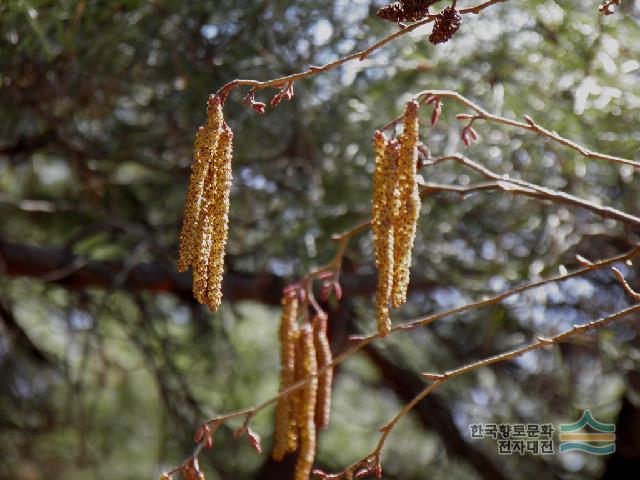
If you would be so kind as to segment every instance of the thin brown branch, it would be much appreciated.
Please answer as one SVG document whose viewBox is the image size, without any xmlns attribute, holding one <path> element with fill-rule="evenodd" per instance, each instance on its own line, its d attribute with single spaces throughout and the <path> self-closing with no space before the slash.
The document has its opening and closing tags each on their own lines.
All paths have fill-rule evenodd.
<svg viewBox="0 0 640 480">
<path fill-rule="evenodd" d="M 630 286 L 620 269 L 616 267 L 610 267 L 615 276 L 617 280 L 620 284 L 624 290 L 631 298 L 637 302 L 640 302 L 640 294 Z M 593 262 L 577 254 L 576 258 L 581 265 L 593 265 Z"/>
<path fill-rule="evenodd" d="M 532 183 L 499 174 L 460 154 L 455 154 L 448 156 L 440 157 L 431 161 L 428 165 L 434 165 L 447 161 L 454 161 L 474 170 L 485 178 L 494 182 L 475 186 L 477 190 L 498 189 L 515 194 L 519 194 L 550 201 L 556 203 L 566 204 L 588 210 L 604 218 L 609 218 L 637 228 L 640 227 L 640 218 L 612 207 L 602 206 L 567 193 L 555 190 Z M 455 190 L 459 193 L 470 193 L 464 191 L 464 186 Z M 434 185 L 429 186 L 433 192 L 438 188 Z M 441 191 L 444 186 L 440 186 Z"/>
<path fill-rule="evenodd" d="M 630 251 L 624 254 L 596 262 L 592 263 L 574 271 L 521 285 L 491 297 L 478 301 L 411 320 L 393 327 L 391 331 L 410 330 L 428 325 L 434 322 L 447 317 L 475 309 L 495 305 L 516 294 L 551 283 L 558 283 L 584 274 L 590 271 L 603 268 L 619 262 L 624 262 L 632 259 L 640 254 L 640 246 L 637 246 Z M 375 338 L 373 335 L 362 339 Z"/>
<path fill-rule="evenodd" d="M 508 290 L 490 298 L 405 322 L 392 328 L 391 333 L 427 325 L 441 319 L 470 310 L 499 303 L 505 299 L 529 289 L 535 288 L 549 283 L 563 281 L 573 277 L 617 263 L 629 260 L 640 254 L 640 245 L 627 253 L 593 263 L 573 272 L 530 283 Z M 335 367 L 349 357 L 380 338 L 376 333 L 369 336 L 354 338 L 354 344 L 335 358 L 330 364 L 318 369 L 317 375 L 304 377 L 276 395 L 253 407 L 214 417 L 203 423 L 203 427 L 207 426 L 214 430 L 218 426 L 230 420 L 242 417 L 252 417 L 280 399 L 303 387 L 311 379 L 324 373 L 327 369 Z M 173 469 L 170 473 L 176 472 L 183 466 L 198 456 L 204 446 L 204 442 L 199 442 L 193 454 L 180 466 Z M 344 233 L 352 236 L 365 229 L 364 223 Z"/>
<path fill-rule="evenodd" d="M 573 149 L 582 155 L 587 158 L 601 160 L 633 166 L 635 168 L 640 168 L 640 162 L 635 161 L 628 159 L 596 152 L 571 140 L 561 136 L 557 132 L 549 130 L 536 123 L 530 116 L 524 115 L 524 122 L 511 119 L 490 113 L 480 106 L 457 92 L 448 90 L 425 90 L 418 93 L 415 98 L 420 99 L 432 96 L 451 98 L 457 102 L 475 112 L 472 119 L 480 119 L 490 122 L 502 124 L 530 131 L 540 136 L 548 138 L 561 144 Z"/>
<path fill-rule="evenodd" d="M 233 89 L 242 86 L 246 86 L 251 87 L 252 92 L 268 88 L 281 88 L 286 85 L 333 69 L 344 64 L 355 60 L 362 61 L 368 57 L 375 51 L 383 47 L 397 38 L 417 29 L 422 26 L 434 21 L 437 15 L 428 15 L 423 19 L 399 30 L 376 42 L 367 48 L 321 66 L 310 66 L 307 70 L 297 73 L 263 81 L 244 79 L 237 79 L 230 82 L 220 88 L 217 92 L 224 100 Z M 510 0 L 489 0 L 459 11 L 460 15 L 473 14 L 478 14 L 483 10 L 495 4 L 506 2 Z"/>
<path fill-rule="evenodd" d="M 576 325 L 572 328 L 552 337 L 538 337 L 534 342 L 513 350 L 496 355 L 441 373 L 424 373 L 423 377 L 427 380 L 434 382 L 427 386 L 410 402 L 402 408 L 394 418 L 380 429 L 382 433 L 375 449 L 368 455 L 351 465 L 341 472 L 331 475 L 324 474 L 317 475 L 324 480 L 334 480 L 347 479 L 359 474 L 364 476 L 373 474 L 381 470 L 380 463 L 380 458 L 386 442 L 391 432 L 404 416 L 408 413 L 421 401 L 436 389 L 448 381 L 452 379 L 493 364 L 510 360 L 520 357 L 529 352 L 566 341 L 575 336 L 603 328 L 622 318 L 640 311 L 640 303 L 605 317 L 582 325 Z"/>
</svg>

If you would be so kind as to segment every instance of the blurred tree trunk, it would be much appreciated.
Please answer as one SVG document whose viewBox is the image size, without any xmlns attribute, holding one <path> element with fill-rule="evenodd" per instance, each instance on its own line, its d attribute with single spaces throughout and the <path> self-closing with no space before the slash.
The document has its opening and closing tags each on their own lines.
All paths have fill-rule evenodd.
<svg viewBox="0 0 640 480">
<path fill-rule="evenodd" d="M 636 472 L 640 471 L 640 407 L 638 404 L 637 396 L 640 391 L 640 372 L 630 372 L 627 379 L 629 386 L 635 393 L 636 397 L 635 402 L 631 397 L 631 392 L 628 392 L 624 395 L 621 408 L 616 425 L 616 450 L 609 458 L 606 464 L 606 469 L 602 477 L 603 480 L 616 480 L 624 478 L 630 478 L 631 472 Z"/>
</svg>

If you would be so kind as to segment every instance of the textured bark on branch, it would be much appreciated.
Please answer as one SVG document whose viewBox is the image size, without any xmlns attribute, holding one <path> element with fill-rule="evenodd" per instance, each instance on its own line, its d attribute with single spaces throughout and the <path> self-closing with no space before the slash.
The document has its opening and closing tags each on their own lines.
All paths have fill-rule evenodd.
<svg viewBox="0 0 640 480">
<path fill-rule="evenodd" d="M 25 245 L 7 242 L 0 238 L 0 273 L 14 277 L 25 276 L 60 285 L 70 289 L 81 290 L 89 288 L 111 288 L 120 287 L 125 290 L 135 292 L 168 293 L 195 304 L 192 294 L 191 275 L 187 273 L 177 273 L 172 265 L 160 263 L 145 263 L 135 264 L 127 270 L 127 266 L 120 262 L 114 262 L 87 260 L 62 247 Z M 285 281 L 282 277 L 268 273 L 249 274 L 236 272 L 227 272 L 224 277 L 223 288 L 225 298 L 230 301 L 252 300 L 268 305 L 280 305 L 280 297 Z M 352 297 L 372 294 L 376 287 L 376 275 L 357 275 L 344 273 L 341 277 L 341 283 L 344 293 Z M 435 284 L 428 280 L 417 280 L 411 288 L 416 289 L 430 288 Z M 122 283 L 118 285 L 119 278 Z"/>
</svg>

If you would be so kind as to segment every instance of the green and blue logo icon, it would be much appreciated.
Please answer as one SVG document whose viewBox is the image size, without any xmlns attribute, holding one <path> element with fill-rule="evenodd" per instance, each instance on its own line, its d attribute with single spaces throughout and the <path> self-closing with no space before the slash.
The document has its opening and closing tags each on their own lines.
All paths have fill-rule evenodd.
<svg viewBox="0 0 640 480">
<path fill-rule="evenodd" d="M 614 424 L 601 423 L 594 418 L 589 410 L 585 410 L 579 420 L 571 424 L 560 424 L 560 452 L 581 451 L 596 455 L 605 455 L 615 452 L 615 443 L 616 437 Z M 592 431 L 586 431 L 587 425 Z"/>
</svg>

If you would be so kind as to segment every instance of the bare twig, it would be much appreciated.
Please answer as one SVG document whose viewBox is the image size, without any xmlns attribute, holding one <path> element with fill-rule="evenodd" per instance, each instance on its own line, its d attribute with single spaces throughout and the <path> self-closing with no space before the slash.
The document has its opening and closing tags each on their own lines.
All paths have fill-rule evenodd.
<svg viewBox="0 0 640 480">
<path fill-rule="evenodd" d="M 640 301 L 640 293 L 636 292 L 628 283 L 620 269 L 616 267 L 610 267 L 615 276 L 617 280 L 629 296 L 636 301 Z M 581 265 L 588 266 L 593 265 L 593 262 L 579 255 L 576 255 L 576 259 Z"/>
<path fill-rule="evenodd" d="M 423 98 L 427 98 L 431 96 L 450 98 L 470 109 L 476 113 L 470 118 L 473 118 L 506 125 L 530 131 L 540 136 L 548 138 L 575 150 L 579 153 L 587 158 L 601 160 L 633 166 L 635 168 L 640 168 L 640 162 L 620 157 L 599 153 L 589 149 L 573 141 L 563 137 L 556 132 L 546 129 L 537 123 L 528 115 L 524 116 L 525 122 L 510 119 L 493 114 L 487 111 L 467 98 L 457 92 L 446 90 L 425 90 L 416 94 L 415 98 L 419 100 Z M 399 121 L 396 118 L 394 122 Z"/>
<path fill-rule="evenodd" d="M 436 15 L 428 15 L 424 19 L 405 27 L 382 39 L 365 49 L 321 66 L 311 66 L 305 71 L 264 81 L 241 79 L 234 80 L 221 87 L 217 92 L 224 100 L 232 90 L 241 86 L 246 86 L 251 87 L 250 93 L 267 88 L 273 88 L 278 89 L 284 86 L 317 74 L 331 70 L 343 64 L 356 60 L 362 61 L 374 52 L 396 39 L 414 30 L 435 20 Z M 473 14 L 478 14 L 483 10 L 495 4 L 506 2 L 510 0 L 489 0 L 459 11 L 460 15 Z"/>
<path fill-rule="evenodd" d="M 447 161 L 454 161 L 474 170 L 485 178 L 494 181 L 472 187 L 476 190 L 498 189 L 515 194 L 519 194 L 563 204 L 567 204 L 588 210 L 604 218 L 611 218 L 636 228 L 640 227 L 640 218 L 612 207 L 602 206 L 567 193 L 540 186 L 535 184 L 496 173 L 476 162 L 460 154 L 456 154 L 448 156 L 440 157 L 428 162 L 426 166 L 434 165 Z M 460 193 L 470 193 L 470 191 L 465 191 L 465 187 L 446 186 L 451 190 Z M 427 184 L 427 188 L 433 191 L 446 189 L 441 185 Z"/>
<path fill-rule="evenodd" d="M 421 401 L 436 389 L 451 379 L 458 377 L 486 366 L 520 357 L 526 353 L 566 341 L 575 336 L 603 328 L 624 317 L 640 311 L 640 303 L 632 306 L 608 316 L 583 325 L 577 325 L 566 331 L 552 337 L 537 337 L 535 341 L 529 344 L 513 350 L 486 358 L 442 373 L 426 373 L 422 374 L 425 379 L 434 382 L 427 386 L 390 421 L 380 429 L 382 433 L 375 449 L 368 455 L 348 467 L 341 472 L 334 474 L 326 474 L 322 472 L 317 472 L 318 476 L 324 480 L 336 480 L 353 478 L 354 474 L 363 476 L 381 473 L 380 460 L 383 448 L 390 433 L 404 416 L 408 413 Z"/>
<path fill-rule="evenodd" d="M 499 303 L 509 297 L 530 289 L 550 283 L 563 281 L 573 277 L 617 263 L 629 260 L 640 254 L 640 245 L 627 253 L 593 263 L 573 272 L 522 285 L 486 299 L 405 322 L 392 328 L 391 333 L 408 330 L 427 325 L 441 319 L 467 311 Z M 303 387 L 308 381 L 341 363 L 347 358 L 380 338 L 378 334 L 374 334 L 353 339 L 355 341 L 349 348 L 336 357 L 330 364 L 318 369 L 317 375 L 305 377 L 288 387 L 282 390 L 276 395 L 253 407 L 214 417 L 203 423 L 202 427 L 209 427 L 213 430 L 222 424 L 232 419 L 252 417 L 280 399 Z M 169 471 L 166 475 L 172 475 L 188 464 L 199 455 L 204 446 L 204 441 L 199 441 L 191 456 L 181 465 Z M 365 224 L 361 224 L 339 236 L 338 239 L 349 238 L 365 229 Z M 410 405 L 414 406 L 422 397 Z M 423 392 L 424 396 L 428 394 Z"/>
</svg>

